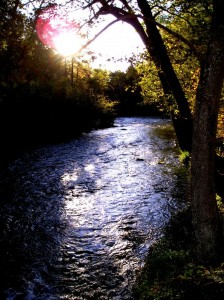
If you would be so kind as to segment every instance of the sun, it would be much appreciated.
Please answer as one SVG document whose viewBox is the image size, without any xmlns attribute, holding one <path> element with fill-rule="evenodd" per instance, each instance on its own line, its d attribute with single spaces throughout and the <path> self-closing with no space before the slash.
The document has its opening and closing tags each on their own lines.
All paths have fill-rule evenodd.
<svg viewBox="0 0 224 300">
<path fill-rule="evenodd" d="M 80 37 L 78 36 L 76 32 L 68 30 L 57 34 L 53 39 L 53 41 L 54 47 L 56 52 L 59 53 L 65 57 L 74 55 L 77 53 L 78 53 L 82 46 L 82 41 Z"/>
<path fill-rule="evenodd" d="M 62 14 L 60 14 L 55 8 L 51 8 L 44 11 L 38 18 L 36 24 L 36 31 L 39 38 L 45 46 L 49 47 L 53 49 L 58 53 L 66 57 L 76 55 L 82 47 L 82 39 L 79 33 L 79 25 L 75 22 L 67 18 Z"/>
</svg>

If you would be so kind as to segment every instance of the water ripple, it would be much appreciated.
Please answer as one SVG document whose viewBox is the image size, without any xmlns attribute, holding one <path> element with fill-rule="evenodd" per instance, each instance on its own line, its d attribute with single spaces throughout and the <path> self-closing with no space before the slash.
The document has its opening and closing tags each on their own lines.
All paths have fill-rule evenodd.
<svg viewBox="0 0 224 300">
<path fill-rule="evenodd" d="M 171 216 L 186 205 L 183 200 L 186 190 L 187 173 L 179 163 L 175 143 L 175 136 L 168 120 L 148 118 L 118 118 L 115 123 L 115 127 L 94 131 L 68 143 L 43 147 L 27 153 L 10 165 L 1 185 L 1 194 L 5 197 L 0 211 L 2 232 L 1 239 L 1 261 L 4 271 L 0 294 L 1 299 L 67 299 L 71 300 L 104 299 L 120 300 L 133 299 L 131 291 L 138 270 L 141 266 L 149 248 L 160 235 L 164 226 Z M 155 131 L 157 127 L 168 133 L 161 136 Z"/>
</svg>

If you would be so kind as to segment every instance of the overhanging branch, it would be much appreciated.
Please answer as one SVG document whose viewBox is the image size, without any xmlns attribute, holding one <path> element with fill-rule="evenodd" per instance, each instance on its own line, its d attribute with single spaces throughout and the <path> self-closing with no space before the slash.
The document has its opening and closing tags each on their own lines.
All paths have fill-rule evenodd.
<svg viewBox="0 0 224 300">
<path fill-rule="evenodd" d="M 97 38 L 105 31 L 111 26 L 117 22 L 122 21 L 119 19 L 117 19 L 111 22 L 96 34 L 93 38 L 88 41 L 87 42 L 85 45 L 83 45 L 79 51 L 80 52 L 84 49 L 86 48 Z"/>
<path fill-rule="evenodd" d="M 175 38 L 187 45 L 191 51 L 200 62 L 202 61 L 202 58 L 196 49 L 191 42 L 178 33 L 156 21 L 143 16 L 132 13 L 130 13 L 123 9 L 110 5 L 104 0 L 94 0 L 87 6 L 89 7 L 95 3 L 100 2 L 102 6 L 100 10 L 96 14 L 97 16 L 107 14 L 113 15 L 116 19 L 107 25 L 81 48 L 80 51 L 86 48 L 90 44 L 107 29 L 114 24 L 119 21 L 123 21 L 133 26 L 140 36 L 143 42 L 146 47 L 148 46 L 147 37 L 143 27 L 137 19 L 141 19 L 144 21 L 151 22 L 155 22 L 156 26 L 157 26 L 164 31 L 171 35 Z M 125 6 L 127 8 L 131 9 L 126 0 L 121 1 Z"/>
</svg>

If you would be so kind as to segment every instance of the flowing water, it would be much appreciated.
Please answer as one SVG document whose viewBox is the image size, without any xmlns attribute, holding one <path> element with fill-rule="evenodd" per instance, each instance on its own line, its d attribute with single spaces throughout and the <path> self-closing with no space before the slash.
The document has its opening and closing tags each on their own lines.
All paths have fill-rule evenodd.
<svg viewBox="0 0 224 300">
<path fill-rule="evenodd" d="M 0 254 L 1 272 L 0 299 L 38 299 L 67 299 L 72 300 L 105 299 L 118 300 L 133 299 L 132 289 L 137 273 L 143 262 L 149 248 L 162 234 L 162 230 L 172 215 L 185 207 L 186 181 L 187 176 L 186 171 L 179 161 L 175 138 L 170 121 L 153 118 L 117 118 L 112 128 L 93 131 L 69 142 L 40 148 L 27 152 L 10 164 L 1 176 L 0 240 L 1 244 Z"/>
</svg>

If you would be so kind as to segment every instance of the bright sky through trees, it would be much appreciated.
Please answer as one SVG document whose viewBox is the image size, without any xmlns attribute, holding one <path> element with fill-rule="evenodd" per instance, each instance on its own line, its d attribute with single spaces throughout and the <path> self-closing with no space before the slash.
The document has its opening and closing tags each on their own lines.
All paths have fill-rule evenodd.
<svg viewBox="0 0 224 300">
<path fill-rule="evenodd" d="M 36 25 L 37 33 L 40 39 L 45 45 L 49 46 L 59 53 L 64 56 L 78 56 L 79 50 L 108 24 L 114 20 L 108 16 L 104 22 L 97 24 L 99 25 L 88 30 L 88 38 L 81 38 L 82 35 L 86 35 L 87 27 L 79 28 L 82 21 L 80 11 L 77 17 L 70 18 L 66 17 L 54 8 L 48 9 L 40 15 Z M 129 64 L 126 58 L 132 57 L 132 54 L 138 55 L 143 49 L 143 45 L 138 35 L 131 26 L 122 22 L 116 22 L 96 38 L 93 42 L 89 44 L 85 51 L 81 51 L 81 55 L 91 50 L 92 54 L 83 58 L 89 60 L 91 56 L 94 58 L 91 63 L 91 66 L 95 68 L 100 68 L 107 69 L 111 71 L 120 70 L 125 71 L 129 65 Z"/>
<path fill-rule="evenodd" d="M 109 70 L 114 71 L 118 69 L 125 71 L 129 64 L 125 59 L 125 57 L 130 58 L 134 52 L 135 55 L 137 55 L 143 51 L 144 47 L 142 42 L 139 36 L 131 26 L 127 24 L 120 21 L 116 23 L 111 26 L 96 39 L 89 47 L 93 51 L 98 55 L 97 59 L 93 64 L 94 68 L 100 66 Z M 99 52 L 100 56 L 98 56 Z"/>
</svg>

